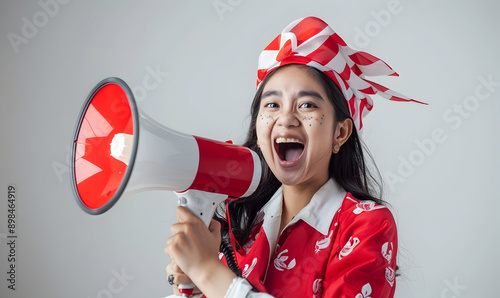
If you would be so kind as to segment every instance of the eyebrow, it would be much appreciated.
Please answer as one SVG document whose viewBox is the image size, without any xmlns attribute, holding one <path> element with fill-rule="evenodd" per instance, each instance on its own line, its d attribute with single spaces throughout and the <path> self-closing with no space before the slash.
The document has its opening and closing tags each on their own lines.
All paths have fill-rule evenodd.
<svg viewBox="0 0 500 298">
<path fill-rule="evenodd" d="M 323 97 L 317 92 L 316 91 L 308 90 L 301 90 L 303 91 L 299 91 L 298 96 L 299 98 L 308 96 L 317 98 L 318 99 L 324 101 Z M 280 91 L 274 90 L 271 90 L 264 92 L 261 97 L 262 98 L 264 98 L 272 96 L 282 96 L 282 92 Z"/>
<path fill-rule="evenodd" d="M 272 96 L 281 96 L 282 94 L 282 92 L 281 91 L 271 90 L 269 91 L 267 91 L 262 94 L 261 98 L 264 98 Z"/>
<path fill-rule="evenodd" d="M 302 90 L 304 91 L 300 91 L 298 95 L 300 96 L 298 97 L 304 97 L 308 96 L 310 97 L 314 97 L 322 101 L 324 101 L 323 97 L 317 92 L 316 91 L 306 90 Z"/>
</svg>

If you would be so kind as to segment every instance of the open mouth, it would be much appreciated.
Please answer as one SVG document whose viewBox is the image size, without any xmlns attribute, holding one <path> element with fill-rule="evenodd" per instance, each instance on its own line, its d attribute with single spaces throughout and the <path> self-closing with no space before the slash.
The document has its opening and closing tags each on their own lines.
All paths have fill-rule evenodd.
<svg viewBox="0 0 500 298">
<path fill-rule="evenodd" d="M 294 161 L 300 158 L 304 149 L 304 144 L 300 140 L 293 138 L 278 137 L 275 141 L 275 149 L 280 159 L 284 161 Z"/>
</svg>

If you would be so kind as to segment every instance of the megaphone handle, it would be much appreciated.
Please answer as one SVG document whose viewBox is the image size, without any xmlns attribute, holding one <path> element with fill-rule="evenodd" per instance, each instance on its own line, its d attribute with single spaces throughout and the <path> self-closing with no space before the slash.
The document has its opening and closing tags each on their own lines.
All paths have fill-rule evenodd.
<svg viewBox="0 0 500 298">
<path fill-rule="evenodd" d="M 191 296 L 193 292 L 195 285 L 192 283 L 188 283 L 186 284 L 179 284 L 178 287 L 179 291 L 182 295 L 183 298 L 186 298 Z"/>
<path fill-rule="evenodd" d="M 195 190 L 190 190 L 183 192 L 175 192 L 178 197 L 178 204 L 186 208 L 195 215 L 199 217 L 205 224 L 208 227 L 218 205 L 229 197 L 223 194 L 207 192 Z M 187 284 L 179 284 L 178 287 L 180 293 L 182 293 L 183 297 L 190 297 L 192 293 L 195 286 L 192 282 Z"/>
<path fill-rule="evenodd" d="M 201 219 L 205 224 L 208 227 L 218 205 L 228 198 L 228 196 L 223 194 L 207 192 L 195 190 L 189 190 L 182 192 L 175 192 L 178 197 L 178 205 L 185 207 L 192 213 Z"/>
</svg>

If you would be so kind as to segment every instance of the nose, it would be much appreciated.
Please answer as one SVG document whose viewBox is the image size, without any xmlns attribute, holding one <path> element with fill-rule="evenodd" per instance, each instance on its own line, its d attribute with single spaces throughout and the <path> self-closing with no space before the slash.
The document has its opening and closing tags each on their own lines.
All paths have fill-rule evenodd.
<svg viewBox="0 0 500 298">
<path fill-rule="evenodd" d="M 291 127 L 295 127 L 300 125 L 300 122 L 297 114 L 294 108 L 285 108 L 287 109 L 282 109 L 280 114 L 279 115 L 277 121 L 276 119 L 276 124 L 280 126 Z"/>
</svg>

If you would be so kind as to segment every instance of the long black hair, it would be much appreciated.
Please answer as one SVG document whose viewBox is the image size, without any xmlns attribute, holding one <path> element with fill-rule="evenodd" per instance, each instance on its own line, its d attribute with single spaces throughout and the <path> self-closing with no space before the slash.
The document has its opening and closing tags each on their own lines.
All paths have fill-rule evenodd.
<svg viewBox="0 0 500 298">
<path fill-rule="evenodd" d="M 279 70 L 290 65 L 286 65 L 273 70 L 261 83 L 255 95 L 251 108 L 251 120 L 246 140 L 243 145 L 255 151 L 262 161 L 262 178 L 257 190 L 250 196 L 233 201 L 228 204 L 228 210 L 219 209 L 215 216 L 216 219 L 223 220 L 229 213 L 232 232 L 238 243 L 242 245 L 247 242 L 254 226 L 254 219 L 257 214 L 279 188 L 281 183 L 270 170 L 257 144 L 256 122 L 260 107 L 261 99 L 264 87 L 271 77 Z M 355 198 L 362 200 L 371 200 L 383 205 L 382 197 L 382 190 L 381 175 L 373 162 L 373 168 L 369 168 L 365 161 L 365 157 L 373 161 L 373 159 L 359 137 L 356 128 L 354 127 L 349 139 L 342 146 L 340 151 L 336 154 L 332 154 L 329 166 L 329 175 L 347 191 L 351 193 Z M 296 64 L 289 64 L 307 68 L 316 80 L 321 84 L 334 107 L 335 115 L 335 125 L 347 119 L 352 119 L 346 100 L 336 83 L 322 72 L 312 67 Z M 227 239 L 228 227 L 223 225 L 222 231 L 223 237 Z M 376 177 L 371 173 L 375 171 Z"/>
</svg>

